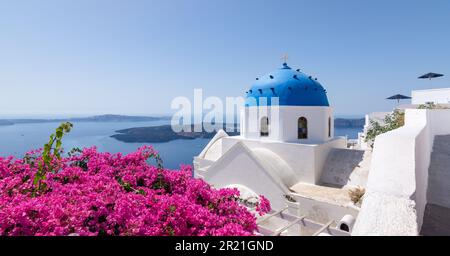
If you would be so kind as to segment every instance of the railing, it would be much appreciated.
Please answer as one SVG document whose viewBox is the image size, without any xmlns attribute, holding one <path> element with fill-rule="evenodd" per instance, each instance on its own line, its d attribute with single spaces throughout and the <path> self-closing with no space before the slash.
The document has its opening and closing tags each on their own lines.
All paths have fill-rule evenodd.
<svg viewBox="0 0 450 256">
<path fill-rule="evenodd" d="M 304 216 L 298 217 L 298 219 L 291 222 L 287 225 L 283 227 L 271 235 L 276 236 L 280 236 L 284 231 L 288 230 L 288 229 L 304 219 L 305 219 L 306 215 L 302 215 Z"/>
<path fill-rule="evenodd" d="M 257 220 L 258 228 L 260 232 L 259 235 L 272 236 L 279 236 L 281 235 L 290 228 L 296 225 L 302 225 L 304 228 L 315 229 L 313 236 L 316 236 L 323 232 L 327 230 L 330 235 L 337 236 L 349 236 L 350 233 L 330 226 L 336 221 L 332 220 L 324 224 L 318 223 L 312 220 L 308 219 L 306 215 L 296 216 L 284 212 L 290 207 L 286 207 L 282 209 L 272 213 Z M 261 225 L 263 223 L 275 217 L 290 222 L 285 225 L 279 228 L 272 230 L 268 228 Z"/>
<path fill-rule="evenodd" d="M 334 221 L 332 220 L 330 221 L 322 226 L 322 227 L 313 234 L 313 236 L 316 236 L 323 232 L 325 229 L 329 228 L 329 227 Z"/>
</svg>

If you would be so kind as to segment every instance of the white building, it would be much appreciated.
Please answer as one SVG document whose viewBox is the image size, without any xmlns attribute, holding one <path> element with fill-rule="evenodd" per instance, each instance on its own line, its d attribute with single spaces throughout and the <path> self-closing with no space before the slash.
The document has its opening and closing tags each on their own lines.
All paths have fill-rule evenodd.
<svg viewBox="0 0 450 256">
<path fill-rule="evenodd" d="M 312 77 L 291 69 L 285 62 L 282 67 L 259 78 L 247 93 L 246 103 L 241 115 L 241 136 L 229 136 L 223 131 L 219 131 L 194 161 L 195 176 L 203 179 L 216 187 L 237 187 L 241 192 L 241 197 L 248 198 L 262 194 L 270 200 L 274 211 L 287 209 L 294 216 L 306 216 L 311 226 L 324 224 L 330 221 L 339 221 L 345 216 L 351 219 L 357 216 L 358 208 L 349 200 L 347 188 L 365 184 L 368 170 L 358 165 L 364 158 L 364 151 L 346 149 L 347 143 L 346 138 L 334 137 L 333 110 L 329 104 L 325 89 Z M 301 234 L 310 234 L 307 227 L 303 227 Z"/>
<path fill-rule="evenodd" d="M 418 90 L 414 90 L 411 92 L 412 98 L 411 103 L 415 105 L 425 104 L 428 103 L 432 102 L 436 104 L 450 104 L 450 88 L 439 88 L 437 89 Z"/>
<path fill-rule="evenodd" d="M 371 146 L 370 147 L 370 142 L 366 142 L 366 138 L 365 137 L 369 129 L 371 128 L 372 124 L 371 122 L 376 122 L 380 124 L 380 125 L 384 125 L 384 121 L 386 116 L 392 113 L 393 112 L 373 112 L 365 115 L 365 124 L 362 131 L 358 133 L 358 137 L 357 141 L 358 145 L 358 148 L 365 150 L 369 150 Z"/>
<path fill-rule="evenodd" d="M 365 150 L 347 149 L 346 138 L 334 137 L 333 124 L 333 111 L 328 102 L 325 89 L 314 79 L 285 65 L 259 78 L 247 93 L 246 103 L 241 116 L 241 136 L 229 136 L 223 131 L 219 131 L 194 161 L 195 176 L 203 179 L 217 187 L 235 187 L 239 189 L 244 200 L 263 195 L 269 198 L 274 209 L 272 213 L 257 220 L 261 234 L 281 235 L 450 235 L 450 109 L 448 103 L 450 89 L 412 91 L 412 104 L 400 107 L 405 111 L 405 125 L 376 137 L 372 149 L 367 146 Z M 362 204 L 355 204 L 350 199 L 349 191 L 357 186 L 365 189 Z M 366 116 L 366 132 L 371 120 L 382 120 L 387 113 L 375 113 Z M 427 109 L 418 109 L 419 105 L 430 102 L 439 105 L 435 108 L 430 104 Z"/>
<path fill-rule="evenodd" d="M 450 110 L 447 105 L 450 94 L 450 89 L 436 89 L 412 91 L 412 105 L 400 107 L 405 110 L 405 126 L 377 136 L 374 145 L 371 166 L 363 202 L 353 230 L 352 235 L 450 235 Z M 427 103 L 432 102 L 440 105 L 434 109 L 417 109 L 418 105 Z"/>
</svg>

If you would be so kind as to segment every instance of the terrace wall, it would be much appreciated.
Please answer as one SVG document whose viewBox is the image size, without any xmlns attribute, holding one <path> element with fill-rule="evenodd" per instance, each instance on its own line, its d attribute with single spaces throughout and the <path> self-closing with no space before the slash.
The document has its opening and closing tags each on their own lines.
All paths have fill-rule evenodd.
<svg viewBox="0 0 450 256">
<path fill-rule="evenodd" d="M 428 168 L 435 135 L 450 134 L 450 110 L 446 109 L 421 110 L 417 109 L 405 109 L 405 125 L 400 128 L 378 136 L 375 141 L 371 168 L 368 180 L 367 191 L 352 235 L 418 235 L 423 221 L 423 216 L 427 199 Z"/>
</svg>

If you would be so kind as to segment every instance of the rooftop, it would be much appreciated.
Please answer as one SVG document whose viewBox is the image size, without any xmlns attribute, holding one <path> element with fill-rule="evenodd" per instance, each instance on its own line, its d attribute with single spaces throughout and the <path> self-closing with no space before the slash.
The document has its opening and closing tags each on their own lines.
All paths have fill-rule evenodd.
<svg viewBox="0 0 450 256">
<path fill-rule="evenodd" d="M 247 93 L 247 96 L 245 106 L 274 105 L 287 106 L 329 106 L 328 97 L 327 99 L 326 91 L 318 81 L 314 78 L 301 72 L 300 69 L 294 70 L 289 67 L 287 63 L 283 63 L 282 67 L 266 74 L 260 78 L 257 78 L 256 82 Z M 272 97 L 278 97 L 278 102 L 272 101 Z"/>
</svg>

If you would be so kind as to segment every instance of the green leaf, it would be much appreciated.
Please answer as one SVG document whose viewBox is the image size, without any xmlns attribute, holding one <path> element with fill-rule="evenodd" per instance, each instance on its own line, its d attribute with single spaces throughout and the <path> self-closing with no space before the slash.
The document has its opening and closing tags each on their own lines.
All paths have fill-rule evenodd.
<svg viewBox="0 0 450 256">
<path fill-rule="evenodd" d="M 62 142 L 63 141 L 59 140 L 56 142 L 56 149 L 59 150 L 61 148 Z"/>
<path fill-rule="evenodd" d="M 38 169 L 36 173 L 33 181 L 33 185 L 38 187 L 33 189 L 35 189 L 32 195 L 36 195 L 36 190 L 46 190 L 46 183 L 42 184 L 41 181 L 46 179 L 46 174 L 48 171 L 55 172 L 54 167 L 51 163 L 54 155 L 57 159 L 61 159 L 62 149 L 61 151 L 62 145 L 62 139 L 64 135 L 64 132 L 68 133 L 73 126 L 71 123 L 68 122 L 60 124 L 55 130 L 55 133 L 50 135 L 49 142 L 44 145 L 44 149 L 42 153 L 42 160 L 44 161 L 38 163 Z M 51 150 L 56 140 L 55 148 L 53 150 L 53 155 L 51 155 Z"/>
<path fill-rule="evenodd" d="M 62 138 L 63 134 L 63 131 L 62 130 L 58 130 L 57 132 L 56 130 L 56 137 L 58 138 Z"/>
</svg>

